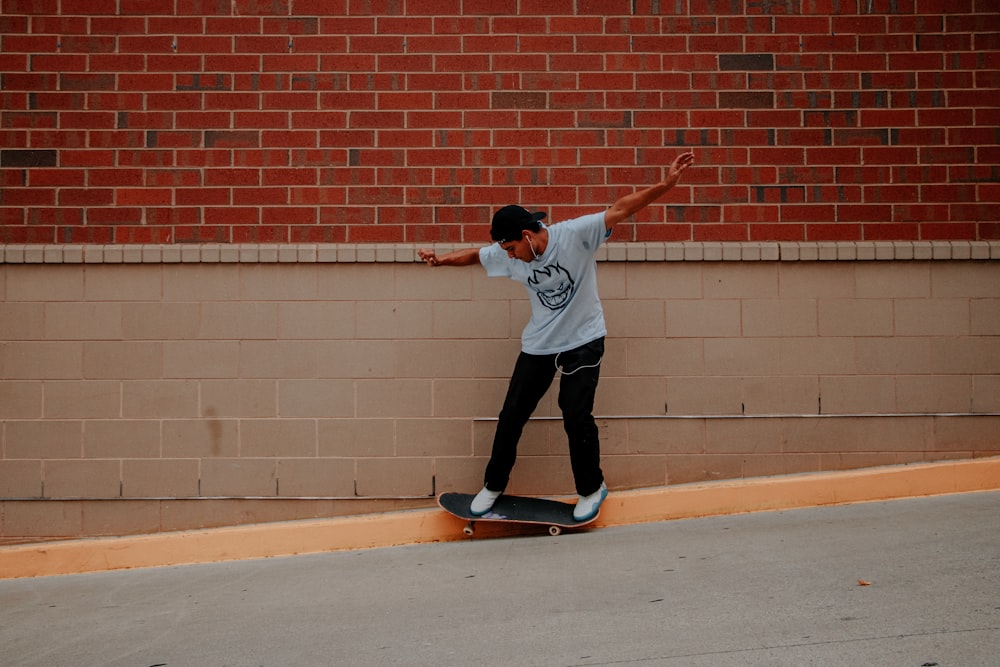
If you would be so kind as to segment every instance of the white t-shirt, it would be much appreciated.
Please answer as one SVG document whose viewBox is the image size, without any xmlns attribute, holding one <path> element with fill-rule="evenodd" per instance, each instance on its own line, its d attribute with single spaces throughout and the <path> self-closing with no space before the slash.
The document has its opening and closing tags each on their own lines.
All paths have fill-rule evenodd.
<svg viewBox="0 0 1000 667">
<path fill-rule="evenodd" d="M 496 243 L 479 249 L 480 260 L 489 277 L 505 276 L 525 285 L 530 299 L 532 315 L 522 333 L 522 349 L 525 353 L 539 355 L 554 354 L 576 348 L 606 335 L 606 326 L 597 288 L 595 252 L 607 236 L 603 211 L 547 227 L 548 243 L 544 253 L 531 263 L 512 258 Z"/>
</svg>

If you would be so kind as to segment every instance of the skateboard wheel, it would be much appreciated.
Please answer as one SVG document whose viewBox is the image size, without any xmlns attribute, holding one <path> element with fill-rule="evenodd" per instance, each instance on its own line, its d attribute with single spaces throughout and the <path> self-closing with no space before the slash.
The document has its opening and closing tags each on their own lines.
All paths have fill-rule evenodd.
<svg viewBox="0 0 1000 667">
<path fill-rule="evenodd" d="M 549 527 L 549 531 L 550 535 L 555 536 L 557 536 L 561 534 L 562 530 L 563 529 L 559 526 L 554 525 Z"/>
<path fill-rule="evenodd" d="M 466 536 L 470 536 L 474 535 L 475 529 L 474 523 L 470 522 L 463 528 L 463 532 Z"/>
</svg>

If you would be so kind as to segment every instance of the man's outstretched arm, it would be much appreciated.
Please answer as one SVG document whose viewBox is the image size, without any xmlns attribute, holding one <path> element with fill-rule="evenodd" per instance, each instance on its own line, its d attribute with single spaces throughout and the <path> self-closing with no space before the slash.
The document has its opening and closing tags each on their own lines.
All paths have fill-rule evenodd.
<svg viewBox="0 0 1000 667">
<path fill-rule="evenodd" d="M 417 253 L 421 260 L 430 266 L 468 266 L 480 263 L 479 252 L 479 248 L 468 248 L 454 251 L 446 254 L 439 257 L 433 249 L 418 249 Z"/>
<path fill-rule="evenodd" d="M 654 185 L 622 197 L 611 206 L 605 214 L 605 220 L 606 228 L 610 231 L 614 226 L 647 206 L 662 196 L 676 185 L 682 172 L 694 162 L 694 155 L 691 151 L 678 155 L 668 167 L 666 175 L 662 181 Z"/>
</svg>

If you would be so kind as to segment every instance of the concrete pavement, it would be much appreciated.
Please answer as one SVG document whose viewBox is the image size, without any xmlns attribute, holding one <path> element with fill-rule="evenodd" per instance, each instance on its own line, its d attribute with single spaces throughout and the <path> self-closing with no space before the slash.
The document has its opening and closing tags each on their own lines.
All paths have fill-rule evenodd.
<svg viewBox="0 0 1000 667">
<path fill-rule="evenodd" d="M 105 665 L 135 667 L 198 665 L 662 665 L 666 666 L 859 665 L 965 667 L 1000 666 L 1000 491 L 608 527 L 574 534 L 479 539 L 284 558 L 0 581 L 0 664 L 7 666 Z"/>
</svg>

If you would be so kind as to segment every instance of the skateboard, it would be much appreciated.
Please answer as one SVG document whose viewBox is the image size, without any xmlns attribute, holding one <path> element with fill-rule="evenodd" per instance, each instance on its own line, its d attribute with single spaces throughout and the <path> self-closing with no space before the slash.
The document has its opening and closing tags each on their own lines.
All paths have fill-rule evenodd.
<svg viewBox="0 0 1000 667">
<path fill-rule="evenodd" d="M 469 522 L 462 530 L 467 536 L 474 535 L 476 522 L 501 522 L 547 526 L 550 534 L 554 536 L 560 535 L 564 529 L 571 529 L 585 526 L 596 520 L 597 516 L 585 521 L 577 521 L 572 516 L 574 505 L 549 499 L 501 495 L 494 504 L 490 512 L 481 516 L 471 514 L 470 505 L 475 495 L 460 493 L 444 493 L 436 498 L 440 507 L 447 512 Z"/>
</svg>

